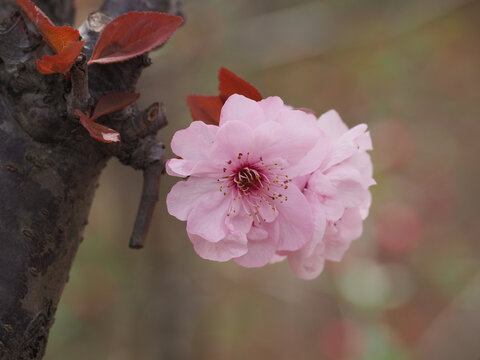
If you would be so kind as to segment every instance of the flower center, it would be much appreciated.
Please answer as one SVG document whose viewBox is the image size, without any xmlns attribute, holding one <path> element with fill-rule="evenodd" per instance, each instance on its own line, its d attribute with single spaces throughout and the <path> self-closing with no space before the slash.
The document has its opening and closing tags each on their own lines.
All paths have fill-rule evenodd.
<svg viewBox="0 0 480 360">
<path fill-rule="evenodd" d="M 248 151 L 245 157 L 241 152 L 236 159 L 232 159 L 227 161 L 223 170 L 224 176 L 217 179 L 219 186 L 219 190 L 226 196 L 228 194 L 232 196 L 232 201 L 227 216 L 234 216 L 239 212 L 244 212 L 251 216 L 254 223 L 258 225 L 262 223 L 271 221 L 276 217 L 277 207 L 289 200 L 285 193 L 291 180 L 280 163 L 274 162 L 265 162 L 262 157 L 254 157 Z"/>
<path fill-rule="evenodd" d="M 250 167 L 244 167 L 243 169 L 237 172 L 233 178 L 233 182 L 237 185 L 238 189 L 242 191 L 243 193 L 248 194 L 251 188 L 259 189 L 263 187 L 262 178 L 262 174 L 258 173 L 260 172 Z M 267 177 L 264 178 L 268 181 Z"/>
</svg>

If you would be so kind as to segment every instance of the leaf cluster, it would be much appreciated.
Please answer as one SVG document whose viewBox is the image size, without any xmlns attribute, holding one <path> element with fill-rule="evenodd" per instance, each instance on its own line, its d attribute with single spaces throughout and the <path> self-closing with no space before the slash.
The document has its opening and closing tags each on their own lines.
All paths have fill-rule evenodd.
<svg viewBox="0 0 480 360">
<path fill-rule="evenodd" d="M 91 57 L 88 61 L 88 65 L 97 64 L 109 64 L 123 62 L 151 51 L 165 43 L 183 22 L 181 17 L 165 13 L 149 12 L 129 12 L 114 19 L 103 28 L 96 43 Z M 30 0 L 16 0 L 18 4 L 31 22 L 35 25 L 47 44 L 55 54 L 51 55 L 46 55 L 37 60 L 37 68 L 40 73 L 47 75 L 57 73 L 65 74 L 69 78 L 70 70 L 82 52 L 85 41 L 81 39 L 79 31 L 69 26 L 55 26 L 45 13 Z M 93 138 L 103 142 L 120 142 L 120 134 L 116 131 L 95 122 L 98 117 L 121 109 L 131 104 L 137 100 L 140 94 L 130 93 L 112 93 L 106 95 L 99 100 L 91 117 L 89 117 L 79 109 L 75 109 L 75 114 L 80 117 L 80 122 L 88 131 Z"/>
</svg>

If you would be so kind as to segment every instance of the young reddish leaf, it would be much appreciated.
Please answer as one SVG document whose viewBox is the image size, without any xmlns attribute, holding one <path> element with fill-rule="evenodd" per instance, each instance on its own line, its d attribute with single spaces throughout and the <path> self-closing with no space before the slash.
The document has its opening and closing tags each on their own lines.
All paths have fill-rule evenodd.
<svg viewBox="0 0 480 360">
<path fill-rule="evenodd" d="M 96 106 L 92 117 L 88 118 L 84 113 L 79 110 L 75 110 L 75 114 L 80 117 L 80 122 L 89 132 L 90 136 L 102 142 L 108 143 L 113 142 L 120 142 L 120 135 L 117 131 L 97 123 L 94 121 L 99 117 L 121 109 L 133 103 L 139 98 L 140 94 L 138 93 L 111 93 L 104 96 L 99 100 Z"/>
<path fill-rule="evenodd" d="M 213 124 L 218 125 L 220 117 L 221 110 L 227 98 L 234 94 L 241 94 L 253 100 L 258 101 L 262 100 L 262 96 L 256 88 L 226 68 L 223 67 L 218 71 L 220 96 L 187 95 L 186 101 L 194 120 L 199 120 L 209 124 Z"/>
<path fill-rule="evenodd" d="M 45 25 L 45 24 L 53 26 L 55 25 L 51 21 L 42 10 L 35 5 L 31 0 L 16 0 L 17 4 L 20 6 L 23 11 L 27 16 L 31 22 L 35 24 L 39 29 Z"/>
<path fill-rule="evenodd" d="M 192 116 L 194 120 L 198 121 L 202 121 L 207 124 L 219 125 L 220 114 L 223 103 L 219 96 L 186 95 L 186 99 L 187 105 L 188 105 Z"/>
<path fill-rule="evenodd" d="M 47 26 L 44 31 L 41 31 L 41 35 L 45 38 L 46 41 L 53 50 L 58 53 L 62 52 L 70 43 L 74 42 L 78 42 L 80 35 L 77 29 L 68 26 L 64 26 L 60 27 L 54 26 L 53 27 Z"/>
<path fill-rule="evenodd" d="M 95 46 L 92 56 L 88 64 L 96 63 L 105 64 L 125 61 L 148 52 L 161 45 L 173 34 L 183 21 L 181 17 L 168 14 L 152 12 L 130 12 L 116 18 L 106 25 L 102 31 Z"/>
<path fill-rule="evenodd" d="M 78 40 L 80 36 L 78 30 L 68 26 L 56 27 L 51 21 L 31 0 L 16 0 L 18 4 L 29 19 L 38 29 L 41 34 L 49 45 L 55 52 L 59 53 L 63 50 L 65 46 L 71 42 L 74 42 Z"/>
<path fill-rule="evenodd" d="M 224 103 L 230 96 L 234 94 L 238 94 L 243 95 L 255 101 L 259 101 L 262 100 L 262 97 L 258 90 L 252 85 L 235 74 L 226 68 L 222 67 L 219 71 L 218 77 L 219 79 L 219 83 L 220 97 Z"/>
<path fill-rule="evenodd" d="M 93 114 L 92 119 L 95 119 L 99 117 L 119 110 L 133 103 L 140 97 L 140 93 L 127 93 L 120 92 L 116 93 L 110 93 L 102 97 L 98 102 L 94 110 Z"/>
<path fill-rule="evenodd" d="M 37 68 L 41 74 L 65 73 L 68 72 L 77 58 L 81 51 L 85 42 L 86 41 L 79 42 L 75 41 L 68 44 L 59 54 L 51 56 L 45 55 L 41 60 L 37 58 Z"/>
<path fill-rule="evenodd" d="M 88 131 L 91 137 L 101 142 L 108 143 L 116 142 L 120 142 L 120 134 L 116 131 L 112 129 L 92 121 L 87 124 L 82 124 Z"/>
<path fill-rule="evenodd" d="M 99 141 L 106 143 L 116 142 L 120 142 L 120 134 L 116 131 L 112 129 L 94 122 L 93 118 L 88 118 L 84 113 L 79 110 L 74 110 L 75 114 L 80 117 L 80 122 L 89 133 L 91 137 Z"/>
</svg>

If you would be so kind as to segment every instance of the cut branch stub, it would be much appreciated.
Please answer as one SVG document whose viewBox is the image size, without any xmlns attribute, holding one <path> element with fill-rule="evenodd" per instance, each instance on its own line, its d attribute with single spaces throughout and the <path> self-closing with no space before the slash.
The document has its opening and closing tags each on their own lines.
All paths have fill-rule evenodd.
<svg viewBox="0 0 480 360">
<path fill-rule="evenodd" d="M 76 60 L 75 64 L 71 68 L 70 74 L 71 76 L 71 92 L 67 96 L 67 110 L 69 114 L 73 114 L 75 109 L 85 112 L 88 108 L 89 103 L 90 99 L 90 95 L 88 85 L 88 70 L 87 66 L 86 57 L 84 54 L 80 54 Z"/>
<path fill-rule="evenodd" d="M 167 125 L 167 122 L 165 112 L 163 105 L 156 102 L 140 113 L 136 117 L 130 118 L 128 122 L 122 131 L 122 137 L 127 142 L 146 137 L 148 135 L 152 135 L 156 134 L 158 130 Z"/>
</svg>

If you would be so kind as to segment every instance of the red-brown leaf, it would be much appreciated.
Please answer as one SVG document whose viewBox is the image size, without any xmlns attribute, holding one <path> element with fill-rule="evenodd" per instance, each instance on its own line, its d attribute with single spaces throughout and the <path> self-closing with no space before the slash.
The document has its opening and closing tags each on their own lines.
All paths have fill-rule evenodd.
<svg viewBox="0 0 480 360">
<path fill-rule="evenodd" d="M 92 120 L 104 115 L 117 111 L 133 103 L 140 97 L 140 93 L 127 93 L 119 92 L 117 93 L 110 93 L 102 97 L 98 102 L 95 108 L 93 113 Z"/>
<path fill-rule="evenodd" d="M 79 110 L 75 110 L 75 114 L 80 117 L 80 121 L 81 123 L 89 133 L 91 137 L 99 141 L 106 143 L 116 142 L 120 142 L 120 134 L 116 131 L 112 129 L 94 122 L 92 118 L 88 118 L 84 113 Z"/>
<path fill-rule="evenodd" d="M 223 103 L 219 96 L 186 95 L 186 99 L 187 105 L 188 105 L 192 116 L 194 120 L 201 121 L 207 124 L 219 125 L 220 114 Z"/>
<path fill-rule="evenodd" d="M 39 29 L 46 24 L 54 26 L 50 19 L 44 14 L 42 10 L 35 5 L 32 1 L 28 0 L 16 0 L 17 4 L 20 6 L 23 11 L 27 16 L 31 22 L 35 24 Z"/>
<path fill-rule="evenodd" d="M 168 14 L 152 12 L 130 12 L 116 18 L 106 25 L 102 31 L 95 46 L 92 56 L 88 64 L 96 63 L 105 64 L 109 63 L 122 62 L 135 57 L 146 53 L 161 45 L 168 40 L 183 21 L 182 17 Z"/>
<path fill-rule="evenodd" d="M 219 83 L 220 97 L 224 103 L 231 95 L 235 94 L 239 94 L 256 101 L 262 100 L 262 97 L 258 90 L 252 85 L 235 74 L 226 68 L 222 67 L 219 71 Z"/>
<path fill-rule="evenodd" d="M 85 42 L 85 41 L 80 42 L 76 41 L 74 42 L 70 42 L 59 54 L 51 56 L 45 55 L 41 60 L 37 58 L 37 68 L 41 74 L 65 73 L 68 72 L 77 58 L 81 51 Z"/>
<path fill-rule="evenodd" d="M 44 38 L 49 45 L 54 51 L 58 53 L 62 52 L 65 48 L 73 42 L 78 42 L 80 35 L 77 29 L 67 26 L 58 27 L 56 26 L 47 26 L 41 33 Z"/>
<path fill-rule="evenodd" d="M 56 27 L 51 21 L 31 0 L 16 0 L 19 6 L 20 6 L 31 22 L 35 24 L 41 34 L 49 45 L 56 53 L 60 53 L 66 45 L 79 39 L 79 34 L 78 30 L 68 26 Z"/>
</svg>

